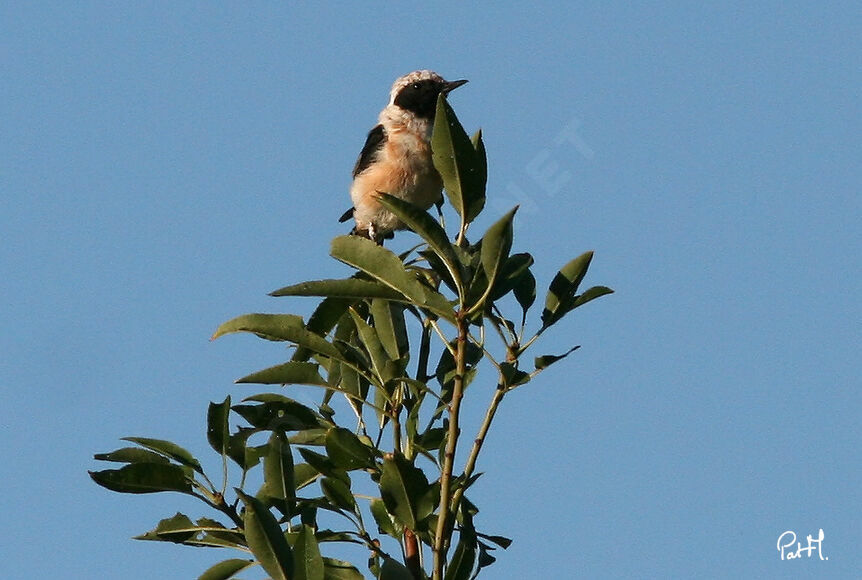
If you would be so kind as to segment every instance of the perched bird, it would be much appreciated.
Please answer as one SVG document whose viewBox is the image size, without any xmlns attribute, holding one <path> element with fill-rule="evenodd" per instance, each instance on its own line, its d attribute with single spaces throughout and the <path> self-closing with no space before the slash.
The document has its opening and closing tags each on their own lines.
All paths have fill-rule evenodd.
<svg viewBox="0 0 862 580">
<path fill-rule="evenodd" d="M 340 218 L 341 223 L 354 217 L 355 225 L 351 233 L 369 238 L 378 243 L 393 236 L 393 231 L 407 227 L 396 216 L 384 208 L 375 198 L 379 192 L 387 193 L 414 204 L 425 210 L 442 201 L 442 179 L 433 164 L 430 143 L 438 96 L 449 92 L 464 84 L 468 80 L 447 81 L 431 70 L 418 70 L 398 78 L 391 88 L 389 104 L 380 112 L 378 125 L 370 131 L 353 170 L 353 180 L 350 190 L 353 207 Z"/>
</svg>

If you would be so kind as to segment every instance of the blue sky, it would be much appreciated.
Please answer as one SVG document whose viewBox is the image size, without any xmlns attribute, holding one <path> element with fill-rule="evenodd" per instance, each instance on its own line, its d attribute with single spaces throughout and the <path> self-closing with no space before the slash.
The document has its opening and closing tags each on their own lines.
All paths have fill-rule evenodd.
<svg viewBox="0 0 862 580">
<path fill-rule="evenodd" d="M 541 351 L 557 353 L 581 343 L 581 349 L 505 401 L 479 468 L 486 473 L 472 500 L 482 508 L 477 525 L 516 540 L 489 572 L 493 578 L 774 577 L 859 577 L 862 526 L 860 396 L 860 8 L 853 2 L 757 2 L 694 7 L 688 3 L 542 3 L 513 7 L 493 3 L 341 6 L 281 4 L 29 2 L 0 7 L 0 123 L 4 137 L 0 143 L 0 387 L 4 398 L 1 507 L 6 527 L 0 569 L 4 578 L 194 578 L 221 554 L 129 540 L 179 510 L 195 516 L 212 515 L 182 496 L 124 496 L 101 490 L 86 477 L 94 453 L 115 449 L 125 435 L 161 437 L 184 444 L 217 470 L 203 434 L 207 402 L 257 392 L 232 380 L 284 359 L 283 347 L 240 336 L 208 341 L 217 324 L 243 312 L 308 312 L 309 302 L 265 296 L 285 284 L 347 273 L 327 255 L 330 239 L 347 229 L 335 221 L 347 206 L 350 169 L 395 77 L 420 67 L 471 81 L 449 99 L 468 130 L 483 128 L 489 159 L 488 208 L 477 224 L 479 231 L 518 202 L 515 250 L 533 252 L 542 287 L 564 262 L 590 248 L 596 252 L 588 281 L 617 290 L 549 331 Z M 784 530 L 813 535 L 822 527 L 824 560 L 780 561 L 775 542 Z M 411 234 L 400 234 L 393 247 L 410 247 Z M 467 421 L 480 419 L 478 404 L 466 411 Z"/>
</svg>

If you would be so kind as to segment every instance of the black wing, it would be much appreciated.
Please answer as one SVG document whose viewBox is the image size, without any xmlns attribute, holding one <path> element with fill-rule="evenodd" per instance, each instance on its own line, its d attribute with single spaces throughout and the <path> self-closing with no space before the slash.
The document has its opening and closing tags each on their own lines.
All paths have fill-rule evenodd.
<svg viewBox="0 0 862 580">
<path fill-rule="evenodd" d="M 381 149 L 386 136 L 383 125 L 379 124 L 370 131 L 368 135 L 364 146 L 355 165 L 352 176 L 355 177 L 373 163 Z"/>
</svg>

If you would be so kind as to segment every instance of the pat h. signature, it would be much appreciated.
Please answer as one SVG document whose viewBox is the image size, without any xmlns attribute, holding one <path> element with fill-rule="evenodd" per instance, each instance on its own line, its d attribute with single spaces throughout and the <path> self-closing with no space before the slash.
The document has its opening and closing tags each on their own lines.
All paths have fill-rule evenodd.
<svg viewBox="0 0 862 580">
<path fill-rule="evenodd" d="M 796 532 L 788 530 L 782 533 L 779 537 L 777 543 L 777 549 L 780 553 L 781 560 L 790 560 L 800 558 L 803 554 L 810 558 L 815 550 L 820 560 L 829 560 L 822 554 L 822 545 L 824 538 L 824 533 L 821 527 L 816 538 L 809 534 L 806 536 L 807 546 L 803 547 L 802 542 L 798 542 Z"/>
</svg>

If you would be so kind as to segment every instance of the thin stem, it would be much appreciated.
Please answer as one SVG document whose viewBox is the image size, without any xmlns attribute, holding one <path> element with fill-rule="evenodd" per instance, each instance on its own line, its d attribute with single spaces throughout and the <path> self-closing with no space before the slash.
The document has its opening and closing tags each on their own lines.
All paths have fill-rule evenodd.
<svg viewBox="0 0 862 580">
<path fill-rule="evenodd" d="M 446 444 L 443 469 L 441 473 L 440 484 L 440 500 L 437 523 L 434 539 L 433 553 L 434 557 L 433 574 L 433 580 L 442 580 L 445 560 L 451 534 L 450 518 L 452 493 L 452 479 L 457 442 L 460 432 L 459 423 L 460 407 L 464 385 L 464 378 L 466 371 L 466 346 L 468 338 L 468 323 L 464 311 L 460 311 L 457 316 L 456 323 L 458 333 L 455 354 L 456 370 L 451 401 L 449 405 L 449 426 Z"/>
<path fill-rule="evenodd" d="M 470 479 L 474 471 L 478 457 L 498 408 L 507 391 L 507 388 L 501 375 L 501 379 L 489 404 L 485 417 L 476 437 L 465 465 L 464 476 L 465 482 Z M 464 493 L 465 488 L 463 485 L 454 493 L 452 501 L 452 509 L 456 513 Z"/>
<path fill-rule="evenodd" d="M 429 321 L 432 327 L 438 335 L 446 347 L 454 357 L 456 352 L 453 350 L 449 340 L 443 333 L 436 321 L 429 319 Z"/>
</svg>

